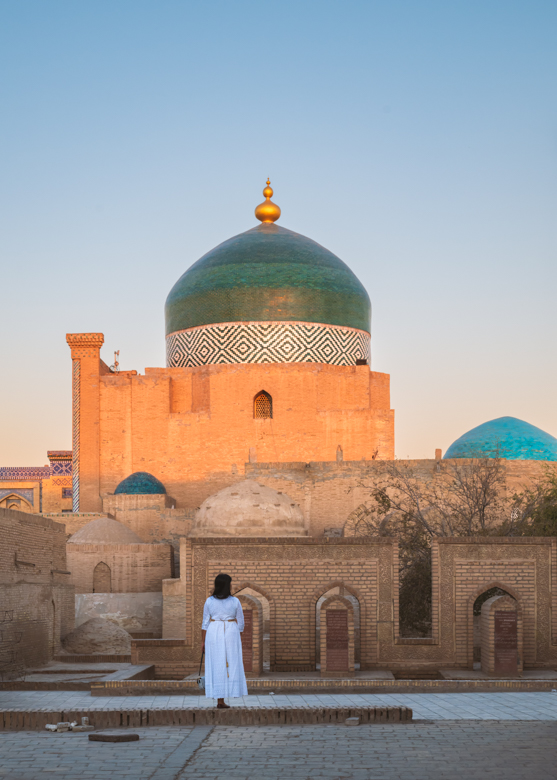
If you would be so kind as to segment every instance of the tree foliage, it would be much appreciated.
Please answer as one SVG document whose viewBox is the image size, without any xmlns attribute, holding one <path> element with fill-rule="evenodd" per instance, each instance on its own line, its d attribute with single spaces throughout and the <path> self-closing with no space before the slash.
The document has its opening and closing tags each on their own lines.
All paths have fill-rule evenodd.
<svg viewBox="0 0 557 780">
<path fill-rule="evenodd" d="M 431 631 L 431 542 L 436 537 L 509 536 L 557 536 L 557 470 L 548 466 L 542 477 L 534 480 L 519 493 L 509 494 L 506 477 L 506 461 L 495 452 L 491 456 L 436 462 L 434 476 L 419 471 L 410 463 L 402 461 L 386 462 L 378 480 L 373 483 L 361 483 L 370 497 L 351 514 L 345 526 L 345 535 L 397 537 L 399 542 L 400 570 L 400 623 L 403 634 L 425 636 Z"/>
</svg>

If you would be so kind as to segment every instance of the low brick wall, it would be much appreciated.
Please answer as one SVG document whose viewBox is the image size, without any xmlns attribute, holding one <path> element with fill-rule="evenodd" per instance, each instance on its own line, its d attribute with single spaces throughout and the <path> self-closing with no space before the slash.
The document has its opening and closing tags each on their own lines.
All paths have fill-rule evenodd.
<svg viewBox="0 0 557 780">
<path fill-rule="evenodd" d="M 68 711 L 7 711 L 0 714 L 0 731 L 43 730 L 48 722 L 79 721 L 84 716 L 89 717 L 91 724 L 97 729 L 125 727 L 213 725 L 274 725 L 343 723 L 347 718 L 358 717 L 361 724 L 378 723 L 407 723 L 412 721 L 413 713 L 409 707 L 320 707 L 250 708 L 234 707 L 228 710 L 219 710 L 215 708 L 167 709 L 76 710 Z"/>
</svg>

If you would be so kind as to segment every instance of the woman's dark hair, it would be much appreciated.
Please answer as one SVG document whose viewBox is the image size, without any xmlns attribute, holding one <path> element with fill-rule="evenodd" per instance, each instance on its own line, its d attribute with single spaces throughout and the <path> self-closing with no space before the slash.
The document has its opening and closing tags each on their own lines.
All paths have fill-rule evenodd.
<svg viewBox="0 0 557 780">
<path fill-rule="evenodd" d="M 232 579 L 228 574 L 220 573 L 215 579 L 214 584 L 214 588 L 212 594 L 215 598 L 222 599 L 228 598 L 231 594 L 231 585 Z"/>
</svg>

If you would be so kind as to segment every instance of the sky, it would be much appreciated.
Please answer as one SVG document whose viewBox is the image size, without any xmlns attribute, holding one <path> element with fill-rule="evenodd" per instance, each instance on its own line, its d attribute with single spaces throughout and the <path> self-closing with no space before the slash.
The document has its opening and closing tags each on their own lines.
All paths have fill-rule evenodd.
<svg viewBox="0 0 557 780">
<path fill-rule="evenodd" d="M 0 0 L 0 401 L 1 405 L 0 466 L 44 465 L 47 449 L 71 449 L 71 364 L 66 332 L 103 332 L 106 339 L 101 355 L 109 365 L 118 349 L 122 370 L 164 365 L 164 301 L 173 284 L 190 265 L 216 244 L 257 224 L 252 212 L 270 175 L 283 226 L 308 236 L 340 256 L 364 283 L 372 302 L 372 370 L 390 373 L 397 457 L 426 458 L 481 422 L 505 415 L 519 417 L 557 436 L 557 217 L 557 4 L 552 0 L 282 0 L 278 3 L 183 0 Z"/>
</svg>

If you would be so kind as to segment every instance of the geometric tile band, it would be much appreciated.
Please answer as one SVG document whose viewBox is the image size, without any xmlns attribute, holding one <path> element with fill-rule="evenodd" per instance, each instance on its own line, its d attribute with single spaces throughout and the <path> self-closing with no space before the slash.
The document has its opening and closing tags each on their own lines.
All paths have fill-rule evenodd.
<svg viewBox="0 0 557 780">
<path fill-rule="evenodd" d="M 337 326 L 311 323 L 275 321 L 271 322 L 237 322 L 203 326 L 175 332 L 166 337 L 167 367 L 191 367 L 220 364 L 263 363 L 296 363 L 307 362 L 346 366 L 356 365 L 357 360 L 365 359 L 370 364 L 370 335 L 365 331 Z"/>
</svg>

